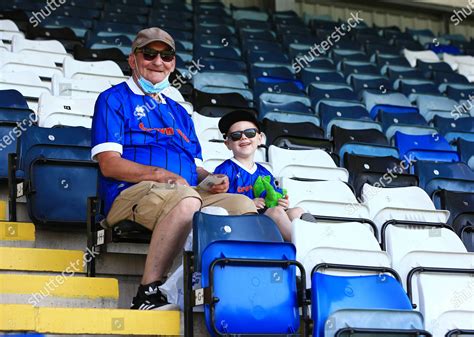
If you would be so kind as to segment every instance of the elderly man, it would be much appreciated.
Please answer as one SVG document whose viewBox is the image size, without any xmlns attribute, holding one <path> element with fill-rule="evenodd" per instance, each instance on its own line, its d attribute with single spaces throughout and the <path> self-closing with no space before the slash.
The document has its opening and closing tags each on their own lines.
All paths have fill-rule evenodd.
<svg viewBox="0 0 474 337">
<path fill-rule="evenodd" d="M 92 158 L 100 163 L 100 194 L 105 203 L 106 225 L 111 226 L 124 219 L 136 221 L 152 231 L 152 235 L 143 275 L 137 294 L 132 301 L 131 308 L 145 310 L 175 310 L 158 288 L 164 282 L 175 257 L 179 254 L 192 227 L 192 215 L 203 206 L 217 206 L 225 208 L 229 214 L 257 213 L 252 201 L 246 196 L 227 194 L 228 180 L 213 186 L 209 193 L 192 189 L 210 173 L 198 165 L 202 163 L 201 150 L 192 121 L 183 107 L 174 101 L 182 97 L 176 89 L 170 87 L 168 77 L 175 68 L 175 42 L 169 34 L 158 28 L 149 28 L 139 32 L 133 42 L 129 62 L 133 74 L 129 79 L 101 93 L 96 102 L 92 128 Z"/>
</svg>

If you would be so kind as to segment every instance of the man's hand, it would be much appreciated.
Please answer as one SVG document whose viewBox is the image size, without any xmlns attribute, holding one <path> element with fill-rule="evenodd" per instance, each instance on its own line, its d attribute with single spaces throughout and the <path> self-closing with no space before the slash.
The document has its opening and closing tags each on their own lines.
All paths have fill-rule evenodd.
<svg viewBox="0 0 474 337">
<path fill-rule="evenodd" d="M 173 176 L 169 177 L 166 183 L 170 185 L 180 185 L 189 186 L 188 182 L 185 179 L 178 175 Z"/>
<path fill-rule="evenodd" d="M 289 204 L 288 195 L 287 195 L 283 198 L 278 200 L 278 205 L 284 208 L 285 210 L 289 208 Z"/>
<path fill-rule="evenodd" d="M 265 206 L 265 200 L 262 198 L 254 198 L 253 201 L 257 209 L 263 209 Z"/>
<path fill-rule="evenodd" d="M 225 193 L 228 191 L 229 185 L 229 180 L 227 176 L 225 176 L 223 182 L 219 184 L 214 184 L 209 191 L 209 192 L 214 194 L 221 193 Z"/>
</svg>

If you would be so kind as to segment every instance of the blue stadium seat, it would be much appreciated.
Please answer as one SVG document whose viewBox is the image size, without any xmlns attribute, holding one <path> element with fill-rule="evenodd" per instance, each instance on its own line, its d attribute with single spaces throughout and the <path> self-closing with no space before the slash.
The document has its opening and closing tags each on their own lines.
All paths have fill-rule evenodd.
<svg viewBox="0 0 474 337">
<path fill-rule="evenodd" d="M 231 26 L 222 24 L 203 24 L 196 26 L 194 31 L 195 35 L 196 36 L 200 36 L 204 34 L 208 35 L 221 36 L 219 37 L 228 36 L 233 36 L 235 33 L 235 28 Z"/>
<path fill-rule="evenodd" d="M 211 290 L 212 302 L 204 305 L 207 330 L 214 336 L 222 334 L 292 334 L 298 332 L 300 323 L 296 278 L 296 271 L 294 266 L 287 266 L 287 262 L 294 261 L 296 256 L 295 247 L 289 243 L 240 242 L 226 241 L 210 243 L 202 254 L 202 286 Z M 271 264 L 265 260 L 272 260 Z"/>
<path fill-rule="evenodd" d="M 308 87 L 308 94 L 312 101 L 313 106 L 322 100 L 327 99 L 333 99 L 352 100 L 357 101 L 357 96 L 350 85 L 341 84 L 335 83 L 318 83 L 312 82 Z"/>
<path fill-rule="evenodd" d="M 285 64 L 278 65 L 278 64 L 259 63 L 255 63 L 250 66 L 250 75 L 252 79 L 256 79 L 260 77 L 270 77 L 282 79 L 296 79 L 293 73 L 287 65 Z"/>
<path fill-rule="evenodd" d="M 474 171 L 468 167 L 464 162 L 451 162 L 417 161 L 414 165 L 414 173 L 418 176 L 420 185 L 419 186 L 424 189 L 429 196 L 432 196 L 435 191 L 439 190 L 443 190 L 474 193 Z"/>
<path fill-rule="evenodd" d="M 259 119 L 268 118 L 267 115 L 273 112 L 276 113 L 298 113 L 303 114 L 307 116 L 315 114 L 311 111 L 310 100 L 306 96 L 283 93 L 271 93 L 267 92 L 263 93 L 259 96 Z"/>
<path fill-rule="evenodd" d="M 271 77 L 260 77 L 255 80 L 253 88 L 254 96 L 255 100 L 259 100 L 258 99 L 262 93 L 270 92 L 268 93 L 285 93 L 296 94 L 296 95 L 304 93 L 303 89 L 304 89 L 303 85 L 300 81 L 296 80 L 283 79 Z"/>
<path fill-rule="evenodd" d="M 474 252 L 474 211 L 472 207 L 474 203 L 474 193 L 459 192 L 455 192 L 444 190 L 437 190 L 433 197 L 438 208 L 450 211 L 450 216 L 448 223 L 450 224 L 461 239 L 469 252 Z"/>
<path fill-rule="evenodd" d="M 332 52 L 332 58 L 334 61 L 336 63 L 344 61 L 352 61 L 369 62 L 369 56 L 363 52 L 359 50 L 336 49 L 335 49 Z"/>
<path fill-rule="evenodd" d="M 448 63 L 444 62 L 425 62 L 421 60 L 417 60 L 416 67 L 421 70 L 426 78 L 432 78 L 434 72 L 439 72 L 452 73 L 453 71 L 451 67 Z"/>
<path fill-rule="evenodd" d="M 377 54 L 398 54 L 400 49 L 396 47 L 390 45 L 382 44 L 368 44 L 365 46 L 365 50 L 368 55 Z M 398 64 L 403 65 L 405 65 L 402 63 L 398 63 Z M 396 61 L 392 64 L 397 64 Z"/>
<path fill-rule="evenodd" d="M 228 36 L 224 37 L 217 35 L 210 35 L 204 34 L 199 36 L 199 38 L 194 41 L 197 45 L 210 45 L 219 46 L 225 47 L 223 46 L 239 47 L 239 42 L 237 38 L 233 36 Z"/>
<path fill-rule="evenodd" d="M 444 90 L 444 86 L 448 84 L 446 83 L 457 84 L 464 84 L 468 85 L 469 83 L 468 79 L 463 75 L 453 72 L 440 72 L 434 71 L 432 75 L 432 80 L 439 84 L 440 86 L 440 91 L 443 92 Z"/>
<path fill-rule="evenodd" d="M 474 170 L 474 139 L 473 141 L 469 141 L 461 138 L 459 138 L 456 143 L 457 146 L 457 150 L 462 161 L 467 164 L 470 168 Z"/>
<path fill-rule="evenodd" d="M 299 64 L 301 68 L 305 69 L 312 68 L 325 68 L 333 70 L 336 70 L 336 67 L 332 59 L 325 57 L 308 57 L 304 56 L 306 57 L 300 57 L 295 59 L 295 64 Z"/>
<path fill-rule="evenodd" d="M 278 42 L 272 41 L 268 41 L 256 40 L 249 39 L 242 41 L 242 49 L 245 54 L 248 50 L 259 51 L 268 52 L 279 53 L 283 53 L 282 47 Z"/>
<path fill-rule="evenodd" d="M 398 149 L 390 146 L 386 138 L 382 132 L 376 129 L 362 130 L 353 130 L 341 128 L 333 124 L 331 132 L 333 138 L 334 148 L 334 152 L 338 154 L 340 158 L 340 164 L 343 165 L 344 159 L 346 154 L 355 154 L 360 155 L 384 157 L 388 156 L 399 157 Z"/>
<path fill-rule="evenodd" d="M 382 111 L 379 115 L 379 120 L 381 121 L 383 129 L 387 138 L 391 140 L 397 131 L 407 134 L 415 135 L 426 134 L 433 135 L 431 134 L 438 133 L 436 129 L 428 125 L 423 117 L 418 113 L 404 113 L 402 114 Z"/>
<path fill-rule="evenodd" d="M 404 57 L 399 55 L 398 53 L 396 54 L 390 54 L 378 53 L 380 54 L 375 54 L 375 55 L 374 59 L 371 59 L 372 63 L 375 59 L 375 61 L 379 67 L 391 65 L 396 66 L 401 66 L 408 67 L 409 65 L 408 61 Z"/>
<path fill-rule="evenodd" d="M 363 91 L 363 100 L 370 114 L 371 118 L 376 119 L 379 113 L 383 111 L 389 112 L 400 113 L 418 113 L 418 108 L 411 106 L 411 104 L 407 97 L 400 93 L 386 92 L 384 94 L 382 90 L 374 91 Z"/>
<path fill-rule="evenodd" d="M 106 36 L 125 35 L 132 40 L 135 38 L 136 33 L 142 29 L 143 27 L 139 25 L 105 22 L 100 22 L 100 21 L 95 24 L 92 32 L 96 33 L 98 37 L 99 36 Z"/>
<path fill-rule="evenodd" d="M 274 145 L 281 148 L 292 149 L 301 149 L 328 148 L 329 150 L 330 145 L 328 141 L 324 139 L 323 130 L 312 123 L 306 122 L 298 122 L 293 120 L 289 122 L 275 121 L 264 117 L 262 124 L 262 130 L 266 137 L 266 146 Z"/>
<path fill-rule="evenodd" d="M 347 276 L 339 276 L 326 274 L 317 271 L 318 265 L 313 271 L 311 277 L 312 282 L 311 287 L 312 317 L 314 322 L 313 337 L 334 336 L 344 336 L 353 332 L 371 334 L 375 332 L 382 334 L 390 334 L 389 330 L 396 330 L 403 333 L 399 330 L 408 330 L 407 334 L 415 329 L 423 330 L 423 319 L 420 313 L 413 311 L 411 303 L 401 284 L 397 272 L 388 268 L 370 268 L 374 273 L 378 271 L 379 275 Z M 363 267 L 322 264 L 320 268 L 345 269 L 363 270 Z M 391 277 L 390 273 L 396 277 Z M 386 319 L 381 319 L 384 315 Z"/>
<path fill-rule="evenodd" d="M 474 141 L 474 117 L 456 118 L 446 118 L 439 116 L 435 116 L 433 120 L 433 124 L 446 139 L 447 141 L 451 143 L 460 138 Z"/>
<path fill-rule="evenodd" d="M 407 96 L 411 102 L 415 101 L 417 96 L 420 94 L 438 95 L 439 93 L 437 85 L 433 82 L 428 80 L 408 79 L 399 79 L 394 81 L 393 88 L 397 90 Z"/>
<path fill-rule="evenodd" d="M 215 57 L 215 58 L 235 60 L 237 61 L 241 60 L 241 54 L 240 50 L 234 47 L 230 47 L 226 48 L 221 45 L 194 45 L 194 58 L 198 59 L 201 58 Z"/>
<path fill-rule="evenodd" d="M 454 84 L 448 83 L 446 86 L 445 94 L 450 98 L 457 101 L 470 99 L 470 97 L 474 97 L 474 86 L 469 84 L 470 85 L 464 84 Z"/>
<path fill-rule="evenodd" d="M 390 156 L 386 157 L 375 157 L 351 154 L 346 154 L 344 160 L 344 167 L 350 172 L 349 183 L 353 188 L 357 197 L 361 197 L 363 185 L 366 183 L 373 185 L 376 183 L 384 182 L 385 187 L 395 187 L 418 186 L 418 178 L 414 175 L 410 175 L 406 169 L 402 166 L 402 162 L 398 158 Z M 391 175 L 392 173 L 397 178 L 395 179 L 390 178 L 387 174 Z"/>
<path fill-rule="evenodd" d="M 375 89 L 373 90 L 380 90 L 380 88 L 389 88 L 390 84 L 389 80 L 385 77 L 380 75 L 364 74 L 351 74 L 347 77 L 347 81 L 353 86 L 355 92 L 360 94 L 363 90 Z"/>
<path fill-rule="evenodd" d="M 286 55 L 282 53 L 274 54 L 276 53 L 257 51 L 248 51 L 247 54 L 247 62 L 250 63 L 262 62 L 269 63 L 287 63 L 290 61 L 289 60 Z"/>
<path fill-rule="evenodd" d="M 306 88 L 313 82 L 324 82 L 337 83 L 346 84 L 345 80 L 341 73 L 337 72 L 336 70 L 325 68 L 318 68 L 312 67 L 310 68 L 304 68 L 301 72 L 301 78 Z"/>
<path fill-rule="evenodd" d="M 23 181 L 22 196 L 26 194 L 28 213 L 35 225 L 59 229 L 74 230 L 84 229 L 87 216 L 86 202 L 88 197 L 96 195 L 97 185 L 97 163 L 90 161 L 90 129 L 78 127 L 47 128 L 31 127 L 28 132 L 23 134 L 18 141 L 18 150 L 16 155 L 17 171 L 9 173 L 10 178 L 18 177 Z M 10 201 L 16 209 L 16 197 L 18 197 L 15 184 L 10 192 Z"/>
<path fill-rule="evenodd" d="M 254 39 L 254 40 L 275 41 L 276 39 L 275 33 L 271 31 L 262 31 L 261 29 L 255 28 L 256 29 L 248 28 L 243 28 L 238 31 L 242 40 Z"/>
<path fill-rule="evenodd" d="M 6 179 L 8 176 L 8 153 L 16 153 L 17 138 L 24 132 L 28 132 L 28 128 L 35 124 L 36 117 L 33 111 L 29 109 L 26 100 L 21 93 L 16 90 L 0 90 L 0 139 L 2 139 L 2 143 L 0 149 L 0 179 Z"/>
<path fill-rule="evenodd" d="M 459 161 L 459 156 L 452 148 L 443 136 L 439 134 L 417 135 L 410 135 L 397 131 L 394 136 L 394 144 L 398 147 L 401 159 L 407 157 L 422 161 L 454 162 Z"/>
<path fill-rule="evenodd" d="M 400 79 L 419 79 L 423 78 L 423 74 L 420 70 L 412 68 L 408 66 L 389 65 L 387 66 L 383 66 L 381 70 L 381 73 L 385 75 L 386 74 L 389 78 L 393 80 Z"/>
<path fill-rule="evenodd" d="M 284 35 L 282 38 L 282 43 L 285 48 L 285 49 L 289 49 L 290 45 L 293 44 L 314 45 L 316 41 L 314 37 L 305 34 L 301 35 Z"/>
<path fill-rule="evenodd" d="M 369 62 L 351 61 L 347 60 L 349 61 L 343 61 L 338 64 L 338 68 L 343 72 L 346 77 L 351 74 L 353 73 L 360 74 L 371 74 L 378 75 L 379 71 L 377 67 L 373 63 Z"/>
<path fill-rule="evenodd" d="M 276 334 L 294 333 L 299 329 L 300 319 L 298 309 L 299 294 L 297 293 L 295 259 L 295 249 L 292 244 L 284 243 L 276 224 L 269 217 L 258 215 L 228 216 L 210 215 L 196 211 L 193 221 L 193 252 L 185 252 L 185 298 L 191 299 L 193 282 L 193 276 L 189 272 L 189 268 L 193 263 L 195 272 L 202 273 L 201 285 L 205 292 L 212 291 L 212 298 L 219 298 L 219 301 L 206 301 L 199 303 L 185 300 L 185 334 L 188 335 L 193 326 L 193 306 L 204 304 L 206 323 L 208 330 L 213 336 L 219 333 L 261 333 Z M 259 289 L 256 297 L 250 294 L 255 294 L 255 286 Z M 279 324 L 275 324 L 275 317 L 278 317 Z M 303 305 L 303 317 L 307 307 Z M 280 261 L 272 263 L 264 260 Z M 227 261 L 223 261 L 221 257 L 226 257 Z M 255 317 L 255 310 L 260 314 Z M 264 276 L 270 274 L 270 278 Z M 237 293 L 234 289 L 240 289 Z"/>
<path fill-rule="evenodd" d="M 323 100 L 315 107 L 321 119 L 321 127 L 326 128 L 333 119 L 337 118 L 358 119 L 367 120 L 371 120 L 369 115 L 363 104 L 350 101 L 337 100 Z"/>
<path fill-rule="evenodd" d="M 438 116 L 450 118 L 458 118 L 463 116 L 468 117 L 469 115 L 463 108 L 462 110 L 462 105 L 451 99 L 447 97 L 439 95 L 429 95 L 421 94 L 417 96 L 416 103 L 421 115 L 429 122 L 431 122 L 435 116 Z"/>
<path fill-rule="evenodd" d="M 242 74 L 246 73 L 247 66 L 246 66 L 245 62 L 241 61 L 224 59 L 216 58 L 203 58 L 199 61 L 203 66 L 205 70 L 212 71 L 222 72 L 237 73 Z"/>
</svg>

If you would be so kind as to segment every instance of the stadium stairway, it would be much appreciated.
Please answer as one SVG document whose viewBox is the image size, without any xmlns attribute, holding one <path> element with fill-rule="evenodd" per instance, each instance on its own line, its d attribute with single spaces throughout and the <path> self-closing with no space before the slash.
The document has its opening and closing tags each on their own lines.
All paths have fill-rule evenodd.
<svg viewBox="0 0 474 337">
<path fill-rule="evenodd" d="M 0 333 L 38 332 L 45 336 L 82 335 L 106 336 L 111 335 L 119 336 L 142 335 L 148 336 L 180 334 L 180 313 L 176 311 L 138 311 L 119 308 L 127 308 L 139 281 L 140 270 L 143 266 L 144 254 L 104 254 L 98 261 L 98 276 L 94 278 L 86 277 L 84 262 L 84 235 L 68 233 L 68 239 L 64 234 L 35 229 L 35 224 L 28 222 L 6 222 L 7 204 L 0 200 Z"/>
</svg>

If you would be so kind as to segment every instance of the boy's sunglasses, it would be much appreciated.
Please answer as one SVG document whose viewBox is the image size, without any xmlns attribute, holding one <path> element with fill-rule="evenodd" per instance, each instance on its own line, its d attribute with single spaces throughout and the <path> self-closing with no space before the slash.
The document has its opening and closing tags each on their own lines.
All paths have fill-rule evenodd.
<svg viewBox="0 0 474 337">
<path fill-rule="evenodd" d="M 244 135 L 248 138 L 254 138 L 258 132 L 258 129 L 254 128 L 250 128 L 242 131 L 236 131 L 229 134 L 228 137 L 229 138 L 233 141 L 237 141 L 241 139 L 242 137 L 242 135 Z"/>
<path fill-rule="evenodd" d="M 141 53 L 143 54 L 143 58 L 147 61 L 153 61 L 159 54 L 163 62 L 171 62 L 174 60 L 175 56 L 175 51 L 173 50 L 168 50 L 158 51 L 154 49 L 150 48 L 142 48 L 136 50 L 136 53 Z"/>
</svg>

